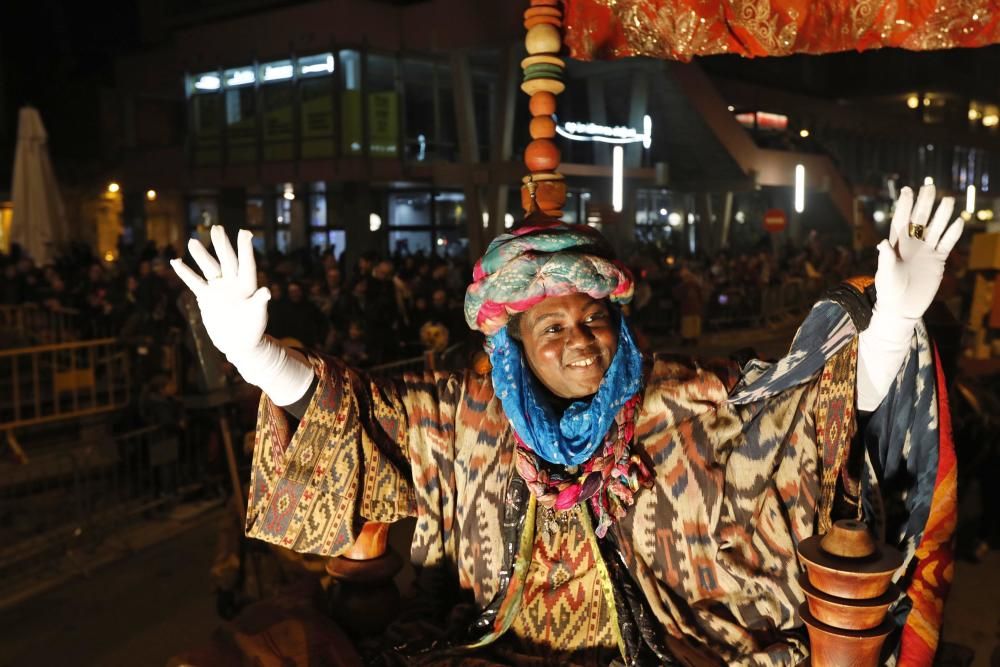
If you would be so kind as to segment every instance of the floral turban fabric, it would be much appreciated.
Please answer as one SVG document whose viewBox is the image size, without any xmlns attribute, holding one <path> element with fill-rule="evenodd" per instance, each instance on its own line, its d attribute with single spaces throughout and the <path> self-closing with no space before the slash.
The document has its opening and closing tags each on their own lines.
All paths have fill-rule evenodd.
<svg viewBox="0 0 1000 667">
<path fill-rule="evenodd" d="M 512 315 L 526 311 L 546 298 L 585 292 L 595 299 L 607 298 L 616 303 L 626 303 L 631 300 L 634 289 L 633 277 L 625 266 L 613 258 L 613 251 L 602 235 L 592 228 L 584 225 L 557 224 L 528 226 L 494 239 L 473 269 L 473 283 L 468 287 L 465 302 L 465 317 L 469 327 L 491 337 L 506 325 Z"/>
</svg>

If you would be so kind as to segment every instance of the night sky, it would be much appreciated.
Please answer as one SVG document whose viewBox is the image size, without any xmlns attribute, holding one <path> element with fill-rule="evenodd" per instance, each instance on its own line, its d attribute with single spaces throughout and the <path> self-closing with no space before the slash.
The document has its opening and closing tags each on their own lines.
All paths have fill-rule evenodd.
<svg viewBox="0 0 1000 667">
<path fill-rule="evenodd" d="M 8 189 L 16 136 L 17 112 L 23 104 L 31 104 L 40 109 L 50 137 L 50 149 L 61 176 L 73 177 L 74 167 L 80 167 L 99 153 L 98 116 L 100 88 L 113 86 L 113 57 L 140 45 L 136 3 L 123 0 L 110 0 L 99 3 L 75 2 L 71 0 L 29 0 L 24 2 L 5 3 L 0 29 L 0 111 L 2 115 L 0 132 L 0 192 Z"/>
</svg>

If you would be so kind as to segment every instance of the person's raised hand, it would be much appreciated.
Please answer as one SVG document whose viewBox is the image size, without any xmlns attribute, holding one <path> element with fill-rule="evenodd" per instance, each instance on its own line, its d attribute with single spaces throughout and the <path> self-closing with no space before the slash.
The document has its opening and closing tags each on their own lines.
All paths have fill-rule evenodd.
<svg viewBox="0 0 1000 667">
<path fill-rule="evenodd" d="M 912 189 L 903 188 L 897 200 L 888 238 L 879 244 L 878 268 L 875 277 L 877 297 L 876 309 L 881 314 L 913 320 L 920 318 L 933 300 L 942 280 L 947 257 L 961 236 L 964 226 L 963 220 L 959 217 L 949 226 L 955 203 L 953 197 L 944 197 L 934 212 L 935 188 L 931 185 L 921 186 L 914 204 Z"/>
<path fill-rule="evenodd" d="M 267 304 L 271 296 L 267 287 L 258 287 L 251 231 L 240 230 L 237 237 L 238 256 L 220 225 L 211 227 L 211 236 L 218 262 L 199 241 L 192 238 L 188 244 L 189 252 L 203 275 L 199 275 L 179 259 L 171 260 L 171 266 L 184 283 L 191 289 L 197 299 L 205 327 L 211 339 L 218 349 L 234 361 L 250 353 L 261 343 L 267 322 Z"/>
<path fill-rule="evenodd" d="M 887 394 L 911 348 L 911 342 L 916 324 L 932 302 L 942 281 L 946 259 L 962 234 L 964 223 L 960 217 L 948 226 L 954 209 L 954 197 L 944 197 L 934 212 L 935 190 L 933 186 L 922 186 L 915 202 L 911 188 L 903 188 L 897 200 L 888 238 L 878 245 L 878 267 L 875 275 L 876 301 L 869 324 L 859 335 L 857 380 L 857 405 L 862 412 L 875 410 Z"/>
</svg>

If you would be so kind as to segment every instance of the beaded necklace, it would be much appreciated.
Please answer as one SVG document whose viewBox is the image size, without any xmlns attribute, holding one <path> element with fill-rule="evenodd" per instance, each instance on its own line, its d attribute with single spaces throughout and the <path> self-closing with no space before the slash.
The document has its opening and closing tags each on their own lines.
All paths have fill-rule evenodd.
<svg viewBox="0 0 1000 667">
<path fill-rule="evenodd" d="M 550 530 L 557 530 L 553 522 L 560 523 L 556 513 L 573 508 L 580 503 L 589 501 L 596 522 L 595 533 L 603 538 L 612 522 L 623 517 L 635 501 L 634 494 L 641 487 L 652 487 L 652 473 L 638 455 L 630 451 L 635 432 L 635 415 L 640 396 L 639 392 L 624 404 L 613 426 L 608 431 L 602 444 L 590 459 L 578 466 L 559 466 L 545 462 L 528 447 L 518 435 L 516 429 L 512 429 L 517 445 L 515 452 L 517 470 L 540 505 L 549 511 L 545 526 Z"/>
</svg>

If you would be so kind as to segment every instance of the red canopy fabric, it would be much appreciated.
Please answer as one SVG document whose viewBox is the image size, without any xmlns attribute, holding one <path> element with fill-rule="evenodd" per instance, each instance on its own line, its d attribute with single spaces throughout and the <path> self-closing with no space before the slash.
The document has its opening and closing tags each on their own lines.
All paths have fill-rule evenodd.
<svg viewBox="0 0 1000 667">
<path fill-rule="evenodd" d="M 796 53 L 814 54 L 891 47 L 918 50 L 977 47 L 1000 42 L 1000 3 L 995 0 L 564 0 L 565 41 L 571 57 L 584 60 L 645 56 L 686 61 L 694 56 L 732 53 L 748 57 L 789 55 Z"/>
</svg>

